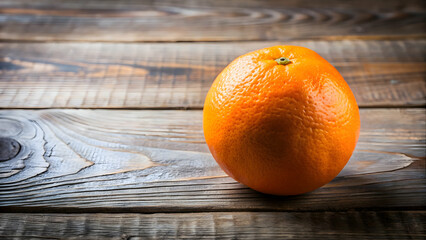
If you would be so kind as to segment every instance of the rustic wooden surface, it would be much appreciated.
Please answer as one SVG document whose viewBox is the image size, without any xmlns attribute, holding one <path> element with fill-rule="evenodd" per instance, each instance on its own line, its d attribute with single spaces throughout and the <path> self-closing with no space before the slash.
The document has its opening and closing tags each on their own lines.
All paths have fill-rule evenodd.
<svg viewBox="0 0 426 240">
<path fill-rule="evenodd" d="M 332 0 L 315 1 L 299 0 L 175 1 L 103 0 L 1 0 L 0 8 L 0 239 L 9 239 L 243 239 L 425 239 L 426 173 L 426 14 L 424 0 L 391 0 L 387 1 L 353 0 L 344 1 Z M 278 197 L 258 193 L 232 180 L 215 163 L 205 144 L 201 124 L 204 97 L 216 75 L 235 57 L 252 50 L 279 44 L 299 45 L 313 49 L 329 61 L 341 72 L 353 91 L 359 104 L 362 124 L 359 143 L 349 163 L 336 179 L 314 192 L 298 196 Z"/>
<path fill-rule="evenodd" d="M 288 210 L 342 210 L 356 208 L 388 209 L 392 207 L 418 209 L 424 205 L 426 197 L 424 181 L 425 177 L 425 146 L 424 137 L 426 133 L 424 118 L 426 111 L 422 109 L 361 109 L 362 129 L 357 149 L 349 163 L 335 180 L 312 193 L 289 197 L 273 197 L 261 194 L 249 189 L 227 176 L 217 165 L 209 153 L 203 138 L 202 126 L 202 111 L 71 110 L 0 111 L 0 124 L 4 133 L 1 137 L 15 140 L 21 144 L 21 152 L 8 161 L 0 162 L 1 175 L 0 186 L 0 208 L 4 211 L 19 211 L 24 208 L 28 210 L 53 212 L 59 209 L 76 212 L 112 212 L 123 211 L 128 212 L 223 211 L 265 210 L 269 211 Z"/>
<path fill-rule="evenodd" d="M 199 213 L 153 214 L 7 214 L 0 214 L 0 238 L 5 239 L 12 239 L 19 237 L 38 239 L 50 239 L 67 238 L 74 239 L 83 236 L 87 239 L 129 239 L 133 240 L 160 239 L 261 239 L 326 239 L 330 240 L 351 239 L 424 239 L 426 235 L 424 221 L 425 211 L 385 211 L 381 212 L 369 211 L 350 211 L 346 212 L 233 212 Z"/>
<path fill-rule="evenodd" d="M 320 1 L 298 0 L 281 1 L 243 0 L 231 1 L 227 0 L 175 1 L 142 1 L 133 0 L 105 1 L 101 0 L 81 1 L 69 0 L 65 1 L 49 0 L 2 0 L 0 4 L 0 40 L 35 41 L 120 41 L 124 42 L 145 41 L 232 41 L 265 40 L 283 40 L 307 38 L 339 38 L 343 36 L 347 38 L 407 37 L 424 36 L 426 14 L 423 0 L 392 0 L 382 1 L 360 0 L 324 0 Z"/>
<path fill-rule="evenodd" d="M 230 61 L 247 52 L 269 46 L 283 44 L 283 42 L 251 42 L 247 43 L 181 43 L 167 44 L 155 43 L 133 44 L 83 43 L 0 43 L 0 51 L 4 57 L 0 61 L 2 73 L 0 77 L 0 107 L 21 108 L 159 108 L 181 107 L 201 109 L 207 92 L 216 76 Z M 374 41 L 355 40 L 335 41 L 286 41 L 285 44 L 305 46 L 316 51 L 335 66 L 341 73 L 352 89 L 360 106 L 378 107 L 387 106 L 424 106 L 426 102 L 426 86 L 424 82 L 426 75 L 426 40 Z"/>
</svg>

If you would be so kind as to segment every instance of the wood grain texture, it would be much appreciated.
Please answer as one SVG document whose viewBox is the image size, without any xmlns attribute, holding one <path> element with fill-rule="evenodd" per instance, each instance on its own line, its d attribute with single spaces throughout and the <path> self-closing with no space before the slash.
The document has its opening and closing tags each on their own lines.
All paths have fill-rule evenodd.
<svg viewBox="0 0 426 240">
<path fill-rule="evenodd" d="M 380 1 L 358 0 L 342 1 L 336 0 L 310 1 L 278 1 L 245 0 L 229 1 L 225 0 L 179 1 L 144 1 L 130 0 L 110 1 L 94 0 L 88 1 L 58 0 L 2 0 L 0 4 L 0 39 L 5 40 L 34 41 L 123 41 L 127 42 L 140 41 L 213 41 L 282 40 L 342 36 L 360 37 L 376 35 L 387 36 L 425 36 L 426 20 L 425 6 L 421 0 L 396 0 Z"/>
<path fill-rule="evenodd" d="M 199 211 L 225 211 L 332 210 L 373 208 L 378 209 L 389 209 L 393 208 L 416 209 L 424 207 L 426 198 L 425 183 L 425 109 L 362 109 L 361 114 L 362 129 L 357 149 L 346 167 L 335 180 L 314 192 L 298 196 L 280 197 L 264 195 L 251 190 L 228 177 L 218 166 L 208 151 L 204 141 L 202 129 L 202 111 L 142 110 L 44 110 L 34 111 L 14 110 L 0 111 L 0 137 L 14 139 L 20 143 L 22 149 L 14 159 L 0 162 L 0 211 L 8 211 L 127 212 L 176 212 Z"/>
<path fill-rule="evenodd" d="M 282 44 L 303 46 L 312 49 L 329 61 L 339 70 L 351 87 L 360 106 L 425 106 L 426 96 L 426 40 L 388 41 L 346 41 L 300 41 L 278 42 L 228 43 L 175 43 L 161 44 L 149 43 L 141 44 L 73 43 L 0 43 L 0 107 L 5 108 L 174 108 L 202 108 L 206 94 L 217 74 L 236 57 L 250 51 L 270 46 Z"/>
<path fill-rule="evenodd" d="M 5 239 L 101 239 L 127 239 L 131 240 L 142 239 L 255 239 L 326 239 L 330 240 L 351 239 L 424 239 L 426 235 L 425 221 L 426 211 L 382 211 L 378 212 L 370 211 L 350 211 L 348 212 L 229 212 L 205 213 L 163 214 L 4 214 L 0 214 L 0 238 Z"/>
</svg>

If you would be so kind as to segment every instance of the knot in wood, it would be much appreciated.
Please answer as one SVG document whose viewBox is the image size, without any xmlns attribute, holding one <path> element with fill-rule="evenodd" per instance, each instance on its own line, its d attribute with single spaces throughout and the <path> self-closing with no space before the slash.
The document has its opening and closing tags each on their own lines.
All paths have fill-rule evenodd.
<svg viewBox="0 0 426 240">
<path fill-rule="evenodd" d="M 5 137 L 1 138 L 0 139 L 0 161 L 4 161 L 9 160 L 15 157 L 20 152 L 21 146 L 17 141 L 11 138 Z"/>
</svg>

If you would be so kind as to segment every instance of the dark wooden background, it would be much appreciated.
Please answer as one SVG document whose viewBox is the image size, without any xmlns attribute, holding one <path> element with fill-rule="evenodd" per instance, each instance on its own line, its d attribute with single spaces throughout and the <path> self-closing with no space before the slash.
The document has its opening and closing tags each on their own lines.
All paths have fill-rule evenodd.
<svg viewBox="0 0 426 240">
<path fill-rule="evenodd" d="M 426 132 L 426 5 L 424 1 L 406 0 L 373 1 L 369 0 L 344 1 L 334 0 L 312 1 L 303 0 L 271 1 L 250 0 L 184 1 L 90 0 L 1 0 L 0 8 L 0 239 L 174 239 L 178 238 L 209 239 L 426 239 L 426 166 L 425 162 Z M 205 96 L 216 75 L 234 58 L 249 51 L 280 44 L 299 45 L 313 49 L 334 65 L 341 73 L 353 91 L 359 104 L 362 124 L 359 143 L 349 163 L 336 179 L 318 190 L 300 196 L 280 197 L 260 194 L 230 179 L 217 165 L 209 153 L 204 140 L 202 128 L 202 109 Z"/>
</svg>

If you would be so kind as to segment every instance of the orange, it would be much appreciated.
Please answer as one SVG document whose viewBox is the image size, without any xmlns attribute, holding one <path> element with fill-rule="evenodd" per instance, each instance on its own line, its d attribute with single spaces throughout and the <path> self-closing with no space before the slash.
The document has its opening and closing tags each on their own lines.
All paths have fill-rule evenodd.
<svg viewBox="0 0 426 240">
<path fill-rule="evenodd" d="M 206 142 L 214 158 L 224 171 L 233 178 L 246 186 L 263 193 L 279 195 L 294 195 L 312 191 L 331 181 L 345 166 L 352 154 L 359 136 L 360 124 L 359 110 L 354 96 L 344 79 L 334 67 L 318 54 L 307 48 L 295 46 L 276 46 L 251 52 L 239 57 L 232 62 L 217 76 L 206 97 L 203 114 L 203 128 Z"/>
</svg>

